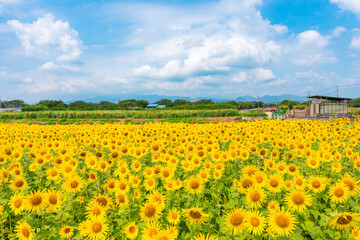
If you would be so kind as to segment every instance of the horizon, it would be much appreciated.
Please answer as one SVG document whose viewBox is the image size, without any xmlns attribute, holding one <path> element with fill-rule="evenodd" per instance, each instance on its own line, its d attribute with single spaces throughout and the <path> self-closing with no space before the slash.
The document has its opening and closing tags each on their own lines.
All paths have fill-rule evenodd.
<svg viewBox="0 0 360 240">
<path fill-rule="evenodd" d="M 22 99 L 26 102 L 34 103 L 46 99 L 61 99 L 65 102 L 109 95 L 159 95 L 189 98 L 212 98 L 233 100 L 240 96 L 277 96 L 288 94 L 305 97 L 310 94 L 356 98 L 360 90 L 360 1 L 354 0 L 287 1 L 283 0 L 209 0 L 190 0 L 96 1 L 80 1 L 8 0 L 0 0 L 0 96 L 2 100 Z"/>
</svg>

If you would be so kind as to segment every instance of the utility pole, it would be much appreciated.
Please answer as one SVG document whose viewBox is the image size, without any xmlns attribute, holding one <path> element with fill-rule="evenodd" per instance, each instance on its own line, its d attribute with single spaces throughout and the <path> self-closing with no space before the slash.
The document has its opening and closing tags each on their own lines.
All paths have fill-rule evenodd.
<svg viewBox="0 0 360 240">
<path fill-rule="evenodd" d="M 308 92 L 308 96 L 310 97 L 310 89 Z"/>
<path fill-rule="evenodd" d="M 0 97 L 0 110 L 2 107 L 2 105 L 1 102 L 2 104 L 1 99 L 1 95 Z"/>
<path fill-rule="evenodd" d="M 277 96 L 275 96 L 275 104 L 277 107 Z"/>
<path fill-rule="evenodd" d="M 259 107 L 259 95 L 258 97 L 258 109 Z"/>
<path fill-rule="evenodd" d="M 339 97 L 339 85 L 336 85 L 337 91 L 337 97 Z"/>
</svg>

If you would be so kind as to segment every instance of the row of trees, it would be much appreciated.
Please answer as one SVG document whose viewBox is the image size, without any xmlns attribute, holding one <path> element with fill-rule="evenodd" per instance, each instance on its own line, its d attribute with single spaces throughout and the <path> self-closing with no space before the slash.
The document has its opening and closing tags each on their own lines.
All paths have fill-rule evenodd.
<svg viewBox="0 0 360 240">
<path fill-rule="evenodd" d="M 28 105 L 22 100 L 1 101 L 1 108 L 10 107 L 23 107 L 23 111 L 59 110 L 104 110 L 143 109 L 147 108 L 149 102 L 145 100 L 128 99 L 115 103 L 107 101 L 101 101 L 98 103 L 94 103 L 82 101 L 77 101 L 67 104 L 60 100 L 42 100 L 34 105 Z M 261 101 L 257 102 L 257 101 L 242 102 L 230 101 L 222 103 L 216 103 L 209 99 L 201 99 L 195 102 L 191 102 L 185 99 L 175 99 L 174 101 L 170 99 L 161 99 L 154 104 L 164 105 L 168 108 L 175 109 L 214 109 L 237 108 L 245 109 L 262 108 L 285 106 L 291 109 L 295 106 L 308 106 L 309 102 L 304 103 L 301 105 L 298 101 L 284 100 L 277 105 L 273 104 L 267 104 Z M 360 107 L 360 98 L 358 102 Z"/>
</svg>

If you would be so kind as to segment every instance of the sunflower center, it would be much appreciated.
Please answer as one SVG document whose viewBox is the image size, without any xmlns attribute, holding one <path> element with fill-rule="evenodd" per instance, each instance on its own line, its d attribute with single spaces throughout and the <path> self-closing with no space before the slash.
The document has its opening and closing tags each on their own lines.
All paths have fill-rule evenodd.
<svg viewBox="0 0 360 240">
<path fill-rule="evenodd" d="M 320 181 L 316 180 L 315 179 L 312 183 L 312 186 L 315 188 L 319 188 L 321 185 Z"/>
<path fill-rule="evenodd" d="M 275 188 L 276 187 L 280 184 L 279 183 L 276 179 L 272 179 L 271 181 L 270 179 L 270 186 Z"/>
<path fill-rule="evenodd" d="M 233 214 L 233 215 L 230 220 L 230 223 L 234 226 L 239 226 L 243 221 L 243 216 L 241 214 L 237 213 Z"/>
<path fill-rule="evenodd" d="M 80 184 L 76 181 L 72 181 L 70 185 L 72 189 L 73 188 L 75 188 Z"/>
<path fill-rule="evenodd" d="M 111 157 L 112 155 L 112 158 L 117 158 L 118 157 L 118 153 L 117 152 L 113 152 L 115 153 L 112 153 Z"/>
<path fill-rule="evenodd" d="M 344 183 L 351 191 L 354 190 L 355 186 L 353 182 L 349 180 L 344 180 Z"/>
<path fill-rule="evenodd" d="M 337 219 L 337 223 L 342 225 L 346 225 L 352 222 L 353 219 L 352 216 L 348 215 L 344 215 L 346 216 L 341 216 Z"/>
<path fill-rule="evenodd" d="M 15 186 L 18 187 L 22 187 L 24 185 L 24 181 L 23 180 L 19 180 L 15 182 Z"/>
<path fill-rule="evenodd" d="M 146 207 L 145 211 L 145 215 L 148 217 L 151 217 L 155 215 L 156 210 L 155 206 L 151 205 L 147 206 L 149 207 Z"/>
<path fill-rule="evenodd" d="M 252 186 L 252 181 L 248 179 L 247 179 L 242 182 L 242 186 L 243 188 L 247 188 L 251 186 Z"/>
<path fill-rule="evenodd" d="M 113 181 L 111 181 L 108 186 L 108 187 L 112 189 L 113 188 L 115 187 L 115 182 Z"/>
<path fill-rule="evenodd" d="M 158 233 L 156 229 L 151 229 L 149 232 L 150 237 L 152 237 L 156 235 Z"/>
<path fill-rule="evenodd" d="M 189 213 L 192 218 L 196 219 L 200 219 L 202 216 L 202 215 L 199 211 L 193 210 L 192 209 Z"/>
<path fill-rule="evenodd" d="M 69 228 L 65 228 L 64 231 L 66 234 L 70 232 L 72 230 Z"/>
<path fill-rule="evenodd" d="M 250 194 L 251 201 L 255 202 L 259 201 L 260 197 L 261 197 L 259 192 L 257 191 L 255 191 Z"/>
<path fill-rule="evenodd" d="M 250 223 L 251 221 L 251 225 L 254 227 L 258 227 L 260 224 L 260 220 L 258 218 L 254 217 L 252 217 Z"/>
<path fill-rule="evenodd" d="M 312 160 L 310 161 L 311 165 L 316 165 L 316 160 Z"/>
<path fill-rule="evenodd" d="M 289 171 L 294 172 L 296 170 L 295 166 L 290 166 L 289 169 Z"/>
<path fill-rule="evenodd" d="M 173 213 L 172 215 L 172 219 L 177 219 L 178 216 L 177 213 Z"/>
<path fill-rule="evenodd" d="M 42 197 L 37 195 L 34 196 L 30 199 L 31 203 L 33 206 L 37 206 L 41 204 L 42 202 Z"/>
<path fill-rule="evenodd" d="M 53 170 L 52 172 L 51 170 L 51 176 L 54 177 L 57 175 L 57 171 Z"/>
<path fill-rule="evenodd" d="M 97 233 L 101 231 L 102 229 L 102 224 L 97 222 L 93 224 L 92 227 L 92 231 L 95 233 Z"/>
<path fill-rule="evenodd" d="M 100 215 L 100 209 L 98 208 L 94 208 L 92 211 L 92 213 L 96 216 Z"/>
<path fill-rule="evenodd" d="M 130 234 L 131 233 L 135 233 L 136 231 L 136 230 L 135 226 L 131 226 L 129 229 Z"/>
<path fill-rule="evenodd" d="M 166 179 L 167 176 L 168 178 L 170 174 L 168 170 L 165 170 L 163 173 L 163 175 Z"/>
<path fill-rule="evenodd" d="M 52 194 L 49 198 L 49 200 L 50 204 L 54 205 L 57 204 L 57 196 L 54 194 Z"/>
<path fill-rule="evenodd" d="M 22 200 L 21 199 L 17 199 L 14 201 L 14 205 L 16 209 L 17 208 L 21 207 L 22 203 Z"/>
<path fill-rule="evenodd" d="M 126 184 L 122 182 L 122 183 L 119 184 L 119 188 L 122 190 L 125 190 L 126 188 Z"/>
<path fill-rule="evenodd" d="M 107 206 L 107 199 L 102 197 L 97 198 L 96 200 L 99 204 L 103 206 Z"/>
<path fill-rule="evenodd" d="M 302 179 L 298 179 L 297 178 L 296 183 L 298 186 L 302 186 L 303 184 L 303 183 Z"/>
<path fill-rule="evenodd" d="M 21 230 L 23 236 L 27 238 L 30 236 L 30 232 L 28 228 L 22 228 L 22 232 Z"/>
<path fill-rule="evenodd" d="M 192 180 L 189 185 L 192 189 L 197 189 L 198 188 L 200 184 L 199 181 L 195 180 Z"/>
<path fill-rule="evenodd" d="M 121 194 L 119 194 L 117 198 L 119 199 L 117 200 L 121 203 L 124 203 L 125 201 L 125 197 Z"/>
<path fill-rule="evenodd" d="M 296 193 L 292 195 L 292 198 L 291 198 L 294 204 L 299 205 L 303 204 L 305 201 L 305 199 L 303 195 L 298 193 Z"/>
<path fill-rule="evenodd" d="M 289 226 L 290 222 L 288 218 L 288 217 L 283 214 L 279 214 L 281 215 L 278 215 L 275 219 L 276 224 L 280 227 L 283 228 L 285 228 Z"/>
<path fill-rule="evenodd" d="M 334 191 L 334 194 L 335 196 L 340 198 L 341 197 L 344 195 L 344 190 L 340 188 L 336 188 Z"/>
</svg>

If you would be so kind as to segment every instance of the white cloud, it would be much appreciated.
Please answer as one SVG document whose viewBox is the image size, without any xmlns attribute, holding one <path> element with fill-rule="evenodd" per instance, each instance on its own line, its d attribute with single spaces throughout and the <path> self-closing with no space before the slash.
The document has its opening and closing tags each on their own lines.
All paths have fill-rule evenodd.
<svg viewBox="0 0 360 240">
<path fill-rule="evenodd" d="M 339 26 L 338 26 L 333 30 L 332 35 L 332 36 L 337 37 L 341 36 L 341 35 L 345 30 L 346 32 L 346 28 Z"/>
<path fill-rule="evenodd" d="M 360 36 L 355 36 L 357 37 L 353 37 L 351 42 L 350 47 L 354 49 L 360 50 Z"/>
<path fill-rule="evenodd" d="M 238 74 L 233 77 L 232 76 L 231 82 L 238 83 L 243 83 L 247 81 L 247 73 L 245 72 L 239 72 Z"/>
<path fill-rule="evenodd" d="M 55 20 L 55 16 L 49 13 L 31 23 L 22 23 L 17 20 L 10 20 L 6 22 L 13 28 L 27 53 L 35 55 L 40 54 L 47 56 L 55 55 L 59 61 L 71 61 L 77 59 L 81 54 L 81 42 L 78 38 L 78 33 L 73 29 L 71 29 L 68 22 L 63 22 L 59 20 Z"/>
<path fill-rule="evenodd" d="M 360 13 L 360 1 L 358 0 L 330 0 L 330 2 L 335 4 L 339 6 L 338 7 L 345 11 L 347 10 L 359 15 Z"/>
<path fill-rule="evenodd" d="M 329 37 L 323 36 L 318 32 L 314 30 L 309 30 L 299 34 L 296 38 L 295 46 L 292 50 L 293 56 L 293 62 L 298 65 L 310 66 L 318 64 L 331 63 L 337 61 L 332 51 L 326 49 L 329 43 Z"/>
<path fill-rule="evenodd" d="M 59 65 L 53 64 L 55 63 L 51 61 L 44 64 L 39 67 L 41 70 L 52 71 L 63 71 L 78 72 L 79 70 L 79 68 L 66 65 Z"/>
<path fill-rule="evenodd" d="M 250 70 L 249 74 L 250 78 L 254 80 L 256 82 L 260 81 L 264 81 L 269 80 L 277 78 L 276 77 L 272 71 L 269 69 L 258 68 Z"/>
</svg>

